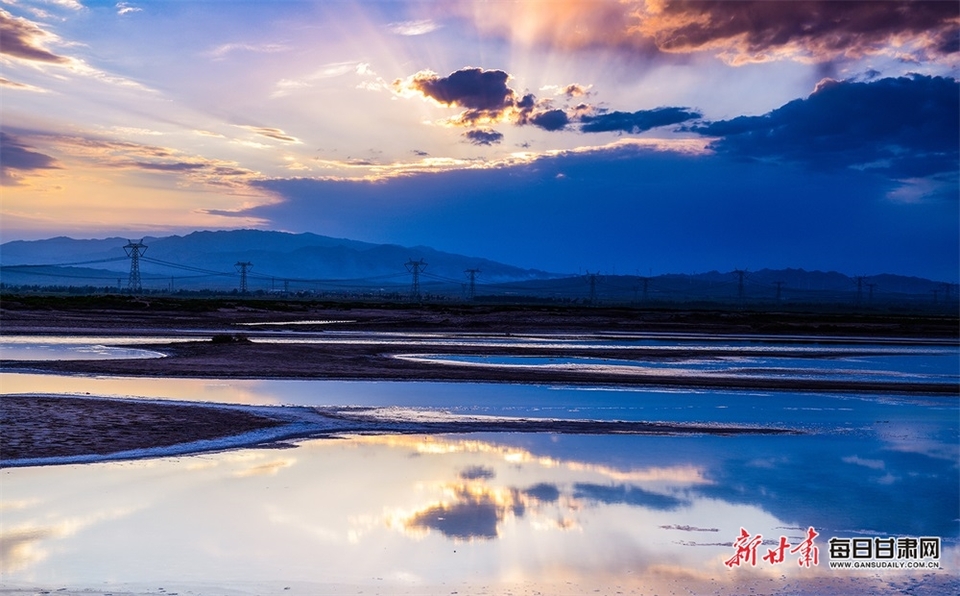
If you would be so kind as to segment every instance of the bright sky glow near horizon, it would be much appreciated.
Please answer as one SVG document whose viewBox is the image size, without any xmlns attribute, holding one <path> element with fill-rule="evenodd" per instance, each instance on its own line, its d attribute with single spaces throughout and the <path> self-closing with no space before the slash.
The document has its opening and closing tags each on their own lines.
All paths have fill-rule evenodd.
<svg viewBox="0 0 960 596">
<path fill-rule="evenodd" d="M 2 241 L 68 236 L 79 238 L 181 234 L 200 229 L 257 228 L 328 235 L 372 242 L 419 245 L 557 272 L 652 273 L 796 267 L 864 275 L 898 273 L 956 282 L 960 265 L 960 203 L 958 189 L 960 130 L 960 4 L 954 1 L 915 2 L 602 0 L 307 2 L 0 0 L 0 92 L 2 96 Z"/>
</svg>

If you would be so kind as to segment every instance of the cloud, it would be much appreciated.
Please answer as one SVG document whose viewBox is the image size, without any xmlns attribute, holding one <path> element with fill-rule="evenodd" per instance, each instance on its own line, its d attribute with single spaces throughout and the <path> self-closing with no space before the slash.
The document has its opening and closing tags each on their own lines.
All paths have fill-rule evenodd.
<svg viewBox="0 0 960 596">
<path fill-rule="evenodd" d="M 428 19 L 426 20 L 406 21 L 389 24 L 387 27 L 392 33 L 404 36 L 417 36 L 426 34 L 436 30 L 440 27 L 433 21 Z"/>
<path fill-rule="evenodd" d="M 250 131 L 257 135 L 276 140 L 288 143 L 301 144 L 303 143 L 297 138 L 287 134 L 283 130 L 275 128 L 240 125 L 239 127 Z"/>
<path fill-rule="evenodd" d="M 570 123 L 570 119 L 566 112 L 560 109 L 552 109 L 532 114 L 527 120 L 531 124 L 548 131 L 554 131 L 563 130 Z"/>
<path fill-rule="evenodd" d="M 898 46 L 915 46 L 928 57 L 956 52 L 956 39 L 960 26 L 957 3 L 933 1 L 837 1 L 827 0 L 780 2 L 744 2 L 669 0 L 664 2 L 648 1 L 637 31 L 655 40 L 657 47 L 664 52 L 686 53 L 700 51 L 714 51 L 731 64 L 768 61 L 780 58 L 798 58 L 821 62 L 887 52 Z"/>
<path fill-rule="evenodd" d="M 57 162 L 53 157 L 33 150 L 30 146 L 24 144 L 17 138 L 4 132 L 0 132 L 0 178 L 5 184 L 14 185 L 19 183 L 18 176 L 15 171 L 33 171 L 47 169 L 59 169 Z"/>
<path fill-rule="evenodd" d="M 145 92 L 152 92 L 152 90 L 132 80 L 111 74 L 90 66 L 83 59 L 55 54 L 43 46 L 48 41 L 63 43 L 57 36 L 44 30 L 37 24 L 25 19 L 14 16 L 0 8 L 0 36 L 4 40 L 0 47 L 0 54 L 33 63 L 37 67 L 45 64 L 65 68 L 71 72 L 109 84 L 126 87 Z"/>
<path fill-rule="evenodd" d="M 0 86 L 8 87 L 12 89 L 42 93 L 46 93 L 46 90 L 35 86 L 10 80 L 0 76 Z"/>
<path fill-rule="evenodd" d="M 140 12 L 144 9 L 137 7 L 132 6 L 126 2 L 118 2 L 116 5 L 118 15 L 124 15 L 136 12 Z"/>
<path fill-rule="evenodd" d="M 468 131 L 463 134 L 472 144 L 479 145 L 488 145 L 499 144 L 503 138 L 503 134 L 490 129 L 474 129 Z"/>
<path fill-rule="evenodd" d="M 73 10 L 81 10 L 84 8 L 83 4 L 74 0 L 49 0 L 54 4 Z"/>
<path fill-rule="evenodd" d="M 442 77 L 431 71 L 422 71 L 404 80 L 398 80 L 393 84 L 394 91 L 401 95 L 414 93 L 433 100 L 441 105 L 466 109 L 460 115 L 447 121 L 448 124 L 467 127 L 493 123 L 508 122 L 519 125 L 531 124 L 550 131 L 563 129 L 570 119 L 562 110 L 552 109 L 549 101 L 537 100 L 533 94 L 520 95 L 507 85 L 511 75 L 501 70 L 489 70 L 467 67 Z M 478 140 L 491 142 L 489 135 L 472 133 L 468 136 L 474 142 Z"/>
<path fill-rule="evenodd" d="M 399 80 L 394 83 L 395 88 L 408 88 L 419 92 L 424 96 L 432 99 L 445 106 L 467 108 L 460 120 L 473 123 L 483 118 L 495 120 L 508 109 L 515 105 L 516 93 L 506 85 L 510 77 L 506 72 L 499 70 L 484 70 L 480 68 L 465 68 L 454 72 L 445 78 L 431 71 L 420 71 L 404 82 Z"/>
<path fill-rule="evenodd" d="M 326 235 L 408 245 L 427 245 L 462 254 L 480 254 L 490 259 L 552 271 L 576 271 L 578 267 L 632 272 L 652 265 L 659 271 L 693 271 L 800 267 L 858 274 L 883 271 L 954 280 L 958 269 L 958 201 L 926 201 L 907 204 L 886 198 L 900 183 L 876 172 L 851 168 L 824 170 L 770 160 L 746 159 L 734 154 L 702 151 L 713 138 L 680 139 L 663 146 L 661 139 L 626 137 L 602 149 L 519 155 L 512 160 L 468 162 L 436 167 L 416 163 L 375 170 L 376 175 L 362 180 L 290 178 L 254 181 L 252 185 L 278 200 L 244 210 L 240 215 L 265 221 L 269 227 L 300 232 L 323 230 Z M 957 181 L 942 188 L 957 197 Z M 661 150 L 667 147 L 689 147 L 687 152 Z M 637 234 L 637 222 L 643 222 L 644 234 Z"/>
<path fill-rule="evenodd" d="M 34 133 L 29 136 L 35 144 L 52 148 L 60 161 L 30 150 L 22 140 L 6 134 L 2 137 L 3 169 L 18 167 L 21 171 L 59 168 L 61 161 L 72 167 L 86 167 L 138 171 L 150 174 L 167 174 L 179 177 L 179 182 L 213 189 L 234 194 L 263 194 L 258 190 L 251 188 L 251 182 L 260 177 L 259 173 L 239 166 L 234 162 L 186 154 L 176 149 L 144 144 L 85 136 L 70 136 L 40 133 Z"/>
<path fill-rule="evenodd" d="M 819 62 L 876 54 L 913 55 L 916 59 L 933 60 L 958 52 L 958 10 L 956 2 L 923 1 L 815 0 L 739 2 L 719 0 L 533 0 L 521 4 L 492 2 L 479 12 L 474 3 L 464 0 L 447 7 L 454 15 L 471 20 L 482 33 L 504 37 L 518 43 L 571 51 L 608 49 L 635 57 L 710 52 L 731 64 L 788 59 Z"/>
<path fill-rule="evenodd" d="M 599 132 L 616 131 L 636 133 L 701 117 L 699 113 L 683 107 L 664 107 L 631 113 L 617 112 L 597 114 L 598 108 L 585 103 L 555 107 L 552 99 L 539 99 L 532 93 L 521 94 L 507 85 L 511 75 L 503 71 L 463 68 L 444 78 L 431 71 L 422 71 L 404 80 L 397 80 L 392 87 L 400 95 L 418 94 L 445 106 L 467 108 L 461 114 L 446 121 L 447 124 L 467 127 L 506 122 L 516 125 L 531 125 L 550 132 L 566 130 L 578 123 L 582 132 Z M 498 143 L 503 136 L 488 129 L 468 131 L 465 136 L 476 144 Z M 571 100 L 588 94 L 588 90 L 579 84 L 570 84 L 562 88 L 549 86 L 543 88 Z"/>
<path fill-rule="evenodd" d="M 584 115 L 580 117 L 582 132 L 597 132 L 620 131 L 635 134 L 663 126 L 682 123 L 689 120 L 701 118 L 701 114 L 684 107 L 662 107 L 650 110 L 643 110 L 630 113 L 616 111 L 598 115 Z"/>
<path fill-rule="evenodd" d="M 762 116 L 745 116 L 690 128 L 695 132 L 719 138 L 710 146 L 716 151 L 744 158 L 800 163 L 824 169 L 855 168 L 880 172 L 895 178 L 915 178 L 940 174 L 956 175 L 960 149 L 960 84 L 954 79 L 914 75 L 909 77 L 889 78 L 868 82 L 836 81 L 828 80 L 821 83 L 809 97 L 795 100 Z"/>
<path fill-rule="evenodd" d="M 4 38 L 0 48 L 0 54 L 8 55 L 21 60 L 58 64 L 66 64 L 70 62 L 69 58 L 55 54 L 44 47 L 44 42 L 57 39 L 53 35 L 43 30 L 36 24 L 23 18 L 15 17 L 3 9 L 0 9 L 0 37 Z"/>
<path fill-rule="evenodd" d="M 206 54 L 215 59 L 223 59 L 235 52 L 270 53 L 275 53 L 289 50 L 288 46 L 281 44 L 264 43 L 260 44 L 236 43 L 227 43 L 216 47 L 208 51 Z"/>
<path fill-rule="evenodd" d="M 276 89 L 271 95 L 272 99 L 286 96 L 295 90 L 313 87 L 315 82 L 352 73 L 362 76 L 371 76 L 376 77 L 376 81 L 364 81 L 360 86 L 373 90 L 378 90 L 382 87 L 386 87 L 386 83 L 377 77 L 375 72 L 371 70 L 369 64 L 352 61 L 345 61 L 325 64 L 310 74 L 292 79 L 282 79 L 275 84 Z"/>
</svg>

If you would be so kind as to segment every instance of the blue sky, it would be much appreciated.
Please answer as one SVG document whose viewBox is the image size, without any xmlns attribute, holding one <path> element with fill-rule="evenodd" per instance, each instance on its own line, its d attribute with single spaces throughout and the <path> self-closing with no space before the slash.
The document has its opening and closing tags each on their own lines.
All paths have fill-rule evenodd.
<svg viewBox="0 0 960 596">
<path fill-rule="evenodd" d="M 2 123 L 2 239 L 162 235 L 202 229 L 262 228 L 438 248 L 557 272 L 654 273 L 794 267 L 867 275 L 891 272 L 956 282 L 960 266 L 958 34 L 960 7 L 956 2 L 677 2 L 672 0 L 468 2 L 86 2 L 79 0 L 0 0 Z"/>
</svg>

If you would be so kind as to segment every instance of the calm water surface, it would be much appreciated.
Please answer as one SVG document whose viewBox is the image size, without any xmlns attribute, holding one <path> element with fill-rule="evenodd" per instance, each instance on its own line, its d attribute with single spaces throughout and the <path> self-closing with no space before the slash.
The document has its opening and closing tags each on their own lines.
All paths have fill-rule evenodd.
<svg viewBox="0 0 960 596">
<path fill-rule="evenodd" d="M 957 578 L 960 498 L 960 413 L 956 397 L 879 394 L 814 394 L 791 392 L 692 391 L 486 384 L 102 378 L 5 373 L 0 376 L 2 393 L 69 393 L 271 405 L 372 405 L 508 416 L 708 422 L 773 426 L 801 430 L 803 434 L 774 436 L 593 436 L 498 434 L 357 437 L 303 441 L 294 449 L 254 449 L 179 458 L 2 470 L 2 585 L 88 588 L 138 586 L 143 590 L 223 593 L 202 586 L 226 586 L 243 593 L 383 592 L 388 593 L 497 593 L 528 586 L 551 592 L 730 593 L 776 579 L 777 590 L 816 592 L 816 581 L 844 576 L 921 589 L 929 577 Z M 942 538 L 941 571 L 835 571 L 826 567 L 830 537 L 922 537 Z M 820 566 L 799 567 L 796 554 L 777 565 L 758 560 L 781 536 L 797 545 L 811 526 L 819 533 Z M 763 537 L 756 566 L 728 567 L 741 527 Z M 954 374 L 937 363 L 933 374 Z"/>
</svg>

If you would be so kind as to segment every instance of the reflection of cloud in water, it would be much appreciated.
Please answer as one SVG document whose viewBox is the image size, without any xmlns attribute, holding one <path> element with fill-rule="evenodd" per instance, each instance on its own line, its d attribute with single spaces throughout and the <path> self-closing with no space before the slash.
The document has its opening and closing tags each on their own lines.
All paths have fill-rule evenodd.
<svg viewBox="0 0 960 596">
<path fill-rule="evenodd" d="M 492 479 L 495 475 L 494 469 L 482 466 L 471 466 L 466 468 L 460 472 L 460 478 L 467 480 Z"/>
<path fill-rule="evenodd" d="M 576 483 L 574 487 L 574 497 L 599 502 L 605 504 L 623 504 L 665 511 L 673 510 L 690 503 L 673 496 L 648 491 L 636 486 L 626 485 L 603 485 L 584 483 Z"/>
<path fill-rule="evenodd" d="M 69 537 L 86 528 L 100 522 L 126 517 L 136 510 L 132 508 L 126 508 L 78 517 L 65 518 L 57 522 L 44 525 L 29 523 L 10 528 L 5 524 L 0 530 L 0 572 L 7 574 L 25 569 L 45 559 L 49 551 L 41 546 L 50 541 Z"/>
<path fill-rule="evenodd" d="M 526 495 L 540 502 L 549 503 L 558 501 L 560 495 L 560 491 L 555 485 L 546 483 L 540 483 L 522 491 Z"/>
<path fill-rule="evenodd" d="M 636 484 L 643 483 L 659 489 L 689 487 L 710 483 L 701 468 L 685 465 L 622 470 L 608 466 L 539 456 L 520 448 L 474 440 L 451 440 L 441 436 L 357 436 L 357 442 L 387 445 L 394 448 L 412 449 L 415 453 L 432 455 L 481 454 L 494 457 L 511 466 L 531 465 L 542 470 L 567 471 L 579 477 L 586 475 L 610 482 L 604 484 L 584 482 L 574 484 L 572 490 L 554 482 L 541 482 L 525 487 L 491 487 L 484 482 L 497 477 L 495 470 L 489 466 L 474 465 L 461 469 L 456 482 L 443 482 L 438 487 L 445 496 L 412 511 L 399 511 L 387 515 L 387 526 L 421 538 L 432 530 L 457 541 L 498 539 L 504 521 L 511 517 L 524 518 L 537 530 L 569 530 L 581 527 L 575 516 L 587 502 L 607 504 L 624 504 L 652 510 L 669 511 L 689 503 L 671 495 L 642 488 Z"/>
<path fill-rule="evenodd" d="M 638 469 L 624 470 L 600 464 L 558 459 L 546 456 L 539 456 L 520 448 L 476 440 L 451 440 L 441 436 L 395 435 L 355 437 L 358 442 L 380 444 L 392 447 L 410 448 L 421 454 L 434 454 L 477 453 L 494 455 L 511 464 L 534 464 L 544 469 L 563 468 L 573 472 L 593 473 L 620 482 L 653 482 L 686 486 L 690 485 L 711 484 L 712 480 L 708 479 L 702 467 L 687 464 L 670 466 L 651 466 Z"/>
<path fill-rule="evenodd" d="M 497 503 L 490 495 L 482 494 L 477 495 L 464 492 L 459 502 L 438 504 L 418 512 L 406 522 L 407 529 L 435 529 L 450 538 L 462 540 L 496 538 L 498 534 L 497 527 L 505 515 L 506 507 Z"/>
<path fill-rule="evenodd" d="M 0 571 L 7 573 L 18 571 L 46 558 L 48 552 L 39 546 L 43 541 L 63 536 L 63 533 L 52 527 L 24 527 L 0 532 Z"/>
<path fill-rule="evenodd" d="M 492 487 L 481 482 L 449 483 L 440 486 L 445 497 L 411 513 L 399 512 L 387 518 L 387 525 L 415 537 L 423 537 L 431 531 L 437 531 L 447 538 L 457 541 L 490 540 L 500 537 L 502 524 L 509 519 L 527 519 L 534 528 L 541 530 L 571 530 L 579 527 L 578 522 L 567 515 L 579 510 L 578 502 L 568 496 L 563 499 L 560 488 L 551 483 L 539 483 L 524 489 L 513 487 Z"/>
<path fill-rule="evenodd" d="M 274 475 L 280 470 L 292 466 L 296 461 L 296 459 L 285 459 L 281 460 L 277 460 L 256 465 L 243 470 L 239 470 L 233 474 L 238 477 L 247 477 L 261 475 Z"/>
<path fill-rule="evenodd" d="M 881 460 L 865 459 L 855 455 L 841 458 L 843 462 L 851 464 L 858 465 L 878 470 L 885 468 L 885 463 Z"/>
</svg>

